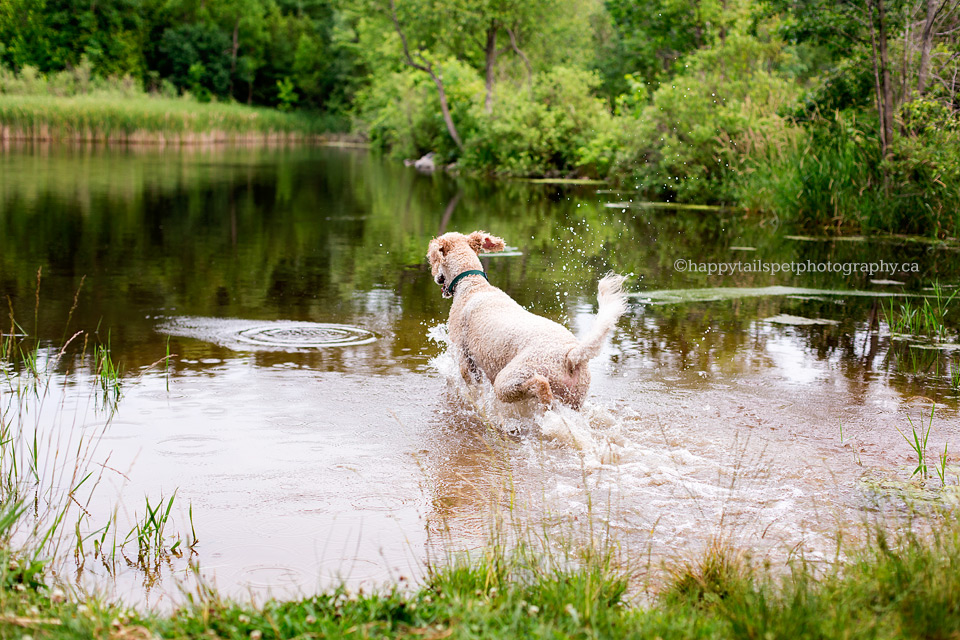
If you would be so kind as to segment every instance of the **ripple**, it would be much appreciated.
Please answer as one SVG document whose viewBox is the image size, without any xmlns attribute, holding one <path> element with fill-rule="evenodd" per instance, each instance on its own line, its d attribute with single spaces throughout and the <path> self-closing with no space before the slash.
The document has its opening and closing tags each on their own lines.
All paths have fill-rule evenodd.
<svg viewBox="0 0 960 640">
<path fill-rule="evenodd" d="M 375 335 L 365 330 L 345 325 L 308 323 L 293 323 L 289 324 L 260 326 L 240 331 L 237 336 L 240 341 L 262 346 L 275 346 L 301 348 L 313 347 L 349 346 L 367 344 L 375 340 Z"/>
<path fill-rule="evenodd" d="M 278 350 L 294 350 L 365 345 L 377 341 L 376 333 L 361 328 L 342 324 L 283 321 L 259 323 L 235 319 L 224 319 L 183 317 L 171 319 L 158 327 L 160 331 L 172 335 L 201 339 L 234 349 L 255 347 Z"/>
<path fill-rule="evenodd" d="M 210 455 L 222 449 L 222 441 L 218 438 L 195 435 L 183 435 L 165 439 L 157 443 L 157 451 L 163 455 L 176 456 L 195 456 Z"/>
<path fill-rule="evenodd" d="M 242 572 L 240 581 L 252 587 L 268 588 L 279 586 L 297 586 L 303 582 L 304 574 L 301 570 L 293 567 L 281 565 L 267 565 L 263 564 L 247 568 Z"/>
<path fill-rule="evenodd" d="M 368 580 L 387 575 L 387 568 L 373 561 L 359 558 L 353 559 L 332 559 L 320 562 L 319 573 L 328 579 L 358 581 Z"/>
<path fill-rule="evenodd" d="M 382 511 L 387 512 L 402 509 L 405 505 L 405 501 L 399 497 L 382 495 L 371 495 L 357 497 L 351 500 L 351 504 L 358 510 L 375 511 Z"/>
</svg>

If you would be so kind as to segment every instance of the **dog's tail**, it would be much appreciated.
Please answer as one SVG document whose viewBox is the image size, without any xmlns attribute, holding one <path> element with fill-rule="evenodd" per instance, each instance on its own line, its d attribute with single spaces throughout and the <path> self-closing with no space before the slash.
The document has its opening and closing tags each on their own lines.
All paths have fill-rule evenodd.
<svg viewBox="0 0 960 640">
<path fill-rule="evenodd" d="M 627 308 L 627 297 L 622 287 L 627 277 L 610 272 L 601 279 L 598 286 L 598 295 L 599 309 L 593 326 L 587 335 L 581 340 L 579 345 L 570 351 L 567 355 L 568 366 L 573 369 L 597 356 L 607 335 Z"/>
</svg>

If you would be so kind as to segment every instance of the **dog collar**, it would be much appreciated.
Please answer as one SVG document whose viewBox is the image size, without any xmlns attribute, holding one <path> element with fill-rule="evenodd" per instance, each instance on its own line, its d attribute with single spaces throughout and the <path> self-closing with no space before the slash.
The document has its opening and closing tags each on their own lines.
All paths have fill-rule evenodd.
<svg viewBox="0 0 960 640">
<path fill-rule="evenodd" d="M 447 289 L 451 296 L 453 296 L 455 292 L 455 288 L 461 279 L 467 276 L 472 275 L 480 275 L 489 281 L 489 279 L 484 271 L 480 270 L 468 270 L 461 273 L 454 278 L 451 282 Z"/>
</svg>

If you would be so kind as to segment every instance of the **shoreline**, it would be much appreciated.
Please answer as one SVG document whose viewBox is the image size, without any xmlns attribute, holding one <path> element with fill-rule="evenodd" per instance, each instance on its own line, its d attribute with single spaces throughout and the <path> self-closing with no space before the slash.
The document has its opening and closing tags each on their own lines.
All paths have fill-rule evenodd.
<svg viewBox="0 0 960 640">
<path fill-rule="evenodd" d="M 368 149 L 372 146 L 361 137 L 351 134 L 330 133 L 310 134 L 269 130 L 237 133 L 220 130 L 211 130 L 203 132 L 183 132 L 139 130 L 128 133 L 107 133 L 89 129 L 71 134 L 59 134 L 51 131 L 51 125 L 41 125 L 28 129 L 11 126 L 0 123 L 0 144 L 23 143 L 128 145 L 142 145 L 162 148 L 168 146 L 247 145 L 279 146 L 289 144 L 310 144 L 345 148 Z"/>
</svg>

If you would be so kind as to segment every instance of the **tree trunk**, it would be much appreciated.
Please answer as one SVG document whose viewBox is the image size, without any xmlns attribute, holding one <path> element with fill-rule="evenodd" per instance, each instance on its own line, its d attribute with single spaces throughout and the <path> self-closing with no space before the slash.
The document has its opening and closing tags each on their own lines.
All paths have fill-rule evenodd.
<svg viewBox="0 0 960 640">
<path fill-rule="evenodd" d="M 911 92 L 908 81 L 908 60 L 911 48 L 911 23 L 907 21 L 903 37 L 902 63 L 900 89 L 900 103 L 908 101 Z"/>
<path fill-rule="evenodd" d="M 454 123 L 449 109 L 448 102 L 442 80 L 442 76 L 434 72 L 431 64 L 428 68 L 428 72 L 433 80 L 437 88 L 443 118 L 449 133 L 451 137 L 461 151 L 463 150 L 463 144 Z"/>
<path fill-rule="evenodd" d="M 881 155 L 886 157 L 888 142 L 885 134 L 884 121 L 883 95 L 881 87 L 878 58 L 878 54 L 874 21 L 873 14 L 873 3 L 868 1 L 870 30 L 872 50 L 872 57 L 874 76 L 875 94 L 879 127 L 879 132 Z"/>
<path fill-rule="evenodd" d="M 486 65 L 485 74 L 486 92 L 484 106 L 485 112 L 492 115 L 493 109 L 494 76 L 497 54 L 496 44 L 497 26 L 496 21 L 491 21 L 487 31 L 486 48 Z"/>
<path fill-rule="evenodd" d="M 883 107 L 882 122 L 888 151 L 893 141 L 893 114 L 894 110 L 892 86 L 886 28 L 886 18 L 883 0 L 876 0 L 878 12 L 878 32 L 881 80 L 883 95 Z"/>
<path fill-rule="evenodd" d="M 459 149 L 463 151 L 463 144 L 452 119 L 441 75 L 434 71 L 433 63 L 426 60 L 420 51 L 417 55 L 421 62 L 417 63 L 411 55 L 406 37 L 402 29 L 397 16 L 394 0 L 389 0 L 391 16 L 396 31 L 400 37 L 406 64 L 411 67 L 427 73 L 433 80 L 437 88 L 443 118 L 449 134 Z"/>
<path fill-rule="evenodd" d="M 938 12 L 937 4 L 937 0 L 927 0 L 926 15 L 921 38 L 921 54 L 918 75 L 918 83 L 917 87 L 918 93 L 922 96 L 926 89 L 927 78 L 929 71 L 929 64 L 933 41 L 935 19 Z"/>
<path fill-rule="evenodd" d="M 232 35 L 231 64 L 229 86 L 229 92 L 232 99 L 233 97 L 234 81 L 234 77 L 236 69 L 239 44 L 239 33 L 240 17 L 238 16 L 236 20 Z"/>
</svg>

